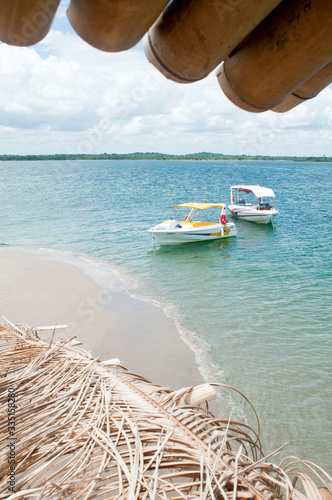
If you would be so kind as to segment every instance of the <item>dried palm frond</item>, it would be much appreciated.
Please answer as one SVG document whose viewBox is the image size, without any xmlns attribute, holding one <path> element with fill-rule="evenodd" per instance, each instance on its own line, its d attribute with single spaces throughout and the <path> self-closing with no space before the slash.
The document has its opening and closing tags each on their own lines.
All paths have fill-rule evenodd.
<svg viewBox="0 0 332 500">
<path fill-rule="evenodd" d="M 212 396 L 213 389 L 208 385 L 176 391 L 153 384 L 143 378 L 128 371 L 116 361 L 104 363 L 69 342 L 47 342 L 39 338 L 36 330 L 24 326 L 0 325 L 0 357 L 1 367 L 0 390 L 0 434 L 2 446 L 0 453 L 0 498 L 31 499 L 119 499 L 123 500 L 182 499 L 270 499 L 275 498 L 322 499 L 319 489 L 306 473 L 296 469 L 295 477 L 303 482 L 304 494 L 295 489 L 296 480 L 290 481 L 287 469 L 293 474 L 297 465 L 291 463 L 284 469 L 269 462 L 263 456 L 257 433 L 242 423 L 215 418 L 202 402 Z M 15 396 L 15 429 L 10 436 L 8 424 L 8 395 Z M 14 475 L 8 461 L 10 447 L 15 451 Z M 319 479 L 324 486 L 331 479 L 320 469 Z M 12 478 L 13 489 L 9 490 L 8 478 Z"/>
</svg>

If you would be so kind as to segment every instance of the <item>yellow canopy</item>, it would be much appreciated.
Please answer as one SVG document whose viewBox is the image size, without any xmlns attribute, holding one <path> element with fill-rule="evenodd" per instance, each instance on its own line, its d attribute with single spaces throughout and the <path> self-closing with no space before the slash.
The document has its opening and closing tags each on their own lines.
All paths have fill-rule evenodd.
<svg viewBox="0 0 332 500">
<path fill-rule="evenodd" d="M 177 207 L 184 207 L 188 208 L 197 209 L 204 210 L 202 209 L 215 208 L 224 209 L 225 207 L 225 205 L 220 203 L 185 203 L 183 204 L 173 205 L 172 208 Z"/>
</svg>

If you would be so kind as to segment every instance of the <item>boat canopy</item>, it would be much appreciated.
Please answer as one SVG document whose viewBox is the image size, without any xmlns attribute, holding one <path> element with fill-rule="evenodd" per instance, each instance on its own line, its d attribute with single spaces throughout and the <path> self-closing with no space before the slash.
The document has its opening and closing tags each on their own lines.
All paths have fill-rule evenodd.
<svg viewBox="0 0 332 500">
<path fill-rule="evenodd" d="M 216 208 L 223 209 L 227 207 L 223 204 L 219 203 L 183 203 L 185 204 L 180 204 L 174 205 L 170 208 L 179 207 L 184 207 L 189 208 L 202 210 L 210 208 Z"/>
<path fill-rule="evenodd" d="M 274 198 L 276 197 L 273 190 L 269 188 L 258 186 L 260 185 L 239 185 L 235 186 L 231 186 L 231 190 L 234 189 L 241 192 L 250 193 L 252 192 L 257 198 L 264 197 L 270 197 Z"/>
</svg>

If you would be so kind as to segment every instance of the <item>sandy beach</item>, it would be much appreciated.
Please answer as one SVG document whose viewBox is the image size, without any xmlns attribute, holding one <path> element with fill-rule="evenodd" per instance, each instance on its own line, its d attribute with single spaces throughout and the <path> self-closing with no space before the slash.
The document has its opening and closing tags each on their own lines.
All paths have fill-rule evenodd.
<svg viewBox="0 0 332 500">
<path fill-rule="evenodd" d="M 102 356 L 103 360 L 117 357 L 128 370 L 141 375 L 154 383 L 175 388 L 175 389 L 203 382 L 195 362 L 193 353 L 180 337 L 175 325 L 161 309 L 142 300 L 131 297 L 114 276 L 108 286 L 100 286 L 80 268 L 71 263 L 40 257 L 32 252 L 9 249 L 0 249 L 0 314 L 15 324 L 26 324 L 33 327 L 66 324 L 69 328 L 56 331 L 56 338 L 70 338 L 75 336 L 93 356 Z M 43 337 L 49 337 L 50 333 L 42 333 Z"/>
</svg>

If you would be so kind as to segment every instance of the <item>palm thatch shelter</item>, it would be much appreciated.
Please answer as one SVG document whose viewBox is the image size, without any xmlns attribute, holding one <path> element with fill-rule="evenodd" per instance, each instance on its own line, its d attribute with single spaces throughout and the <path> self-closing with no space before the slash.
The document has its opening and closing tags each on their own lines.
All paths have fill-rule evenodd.
<svg viewBox="0 0 332 500">
<path fill-rule="evenodd" d="M 264 458 L 257 433 L 242 423 L 215 418 L 207 408 L 206 400 L 213 396 L 213 387 L 207 384 L 175 391 L 154 384 L 126 370 L 117 359 L 102 362 L 76 346 L 73 341 L 46 341 L 39 338 L 37 329 L 7 324 L 0 326 L 1 377 L 0 382 L 1 411 L 0 430 L 1 441 L 0 482 L 0 499 L 142 499 L 258 499 L 287 498 L 318 500 L 331 498 L 331 478 L 318 466 L 291 458 L 278 465 L 271 462 L 272 455 Z"/>
<path fill-rule="evenodd" d="M 186 84 L 203 79 L 215 69 L 220 87 L 229 100 L 242 109 L 258 113 L 270 110 L 283 113 L 317 95 L 332 81 L 332 3 L 325 0 L 171 0 L 71 0 L 67 13 L 70 24 L 79 36 L 93 47 L 108 52 L 126 51 L 144 38 L 144 47 L 147 58 L 167 79 Z M 0 40 L 10 45 L 29 46 L 39 42 L 47 35 L 61 0 L 0 0 Z"/>
</svg>

